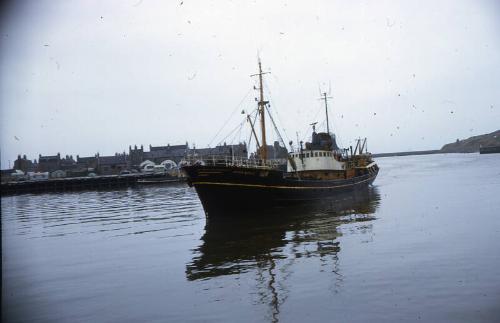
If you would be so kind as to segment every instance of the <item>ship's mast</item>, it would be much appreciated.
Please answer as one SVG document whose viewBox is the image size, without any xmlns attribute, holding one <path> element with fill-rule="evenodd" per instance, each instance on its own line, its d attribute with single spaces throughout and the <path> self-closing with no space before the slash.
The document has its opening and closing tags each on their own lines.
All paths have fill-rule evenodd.
<svg viewBox="0 0 500 323">
<path fill-rule="evenodd" d="M 251 76 L 259 75 L 259 93 L 260 95 L 258 103 L 258 110 L 260 115 L 261 137 L 262 135 L 261 141 L 262 145 L 260 151 L 261 159 L 266 161 L 267 157 L 267 146 L 266 139 L 265 116 L 265 107 L 268 102 L 264 100 L 263 85 L 263 75 L 269 72 L 262 72 L 261 62 L 259 57 L 258 63 L 259 73 Z"/>
<path fill-rule="evenodd" d="M 322 94 L 322 98 L 320 99 L 324 100 L 325 105 L 326 121 L 327 131 L 328 135 L 330 133 L 329 128 L 328 110 L 328 106 L 327 102 L 329 98 L 330 99 L 333 98 L 329 96 L 328 97 L 326 92 L 323 92 Z"/>
</svg>

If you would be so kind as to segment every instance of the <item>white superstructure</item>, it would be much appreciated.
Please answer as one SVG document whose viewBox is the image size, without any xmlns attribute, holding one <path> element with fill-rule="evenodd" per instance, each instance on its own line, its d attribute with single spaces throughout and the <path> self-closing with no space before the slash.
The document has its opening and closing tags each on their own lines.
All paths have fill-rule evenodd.
<svg viewBox="0 0 500 323">
<path fill-rule="evenodd" d="M 334 152 L 321 150 L 303 150 L 301 153 L 299 152 L 292 153 L 289 155 L 290 159 L 288 160 L 287 167 L 287 172 L 294 172 L 318 170 L 345 170 L 345 162 L 338 161 L 335 157 Z M 293 167 L 293 163 L 295 164 L 295 168 Z"/>
</svg>

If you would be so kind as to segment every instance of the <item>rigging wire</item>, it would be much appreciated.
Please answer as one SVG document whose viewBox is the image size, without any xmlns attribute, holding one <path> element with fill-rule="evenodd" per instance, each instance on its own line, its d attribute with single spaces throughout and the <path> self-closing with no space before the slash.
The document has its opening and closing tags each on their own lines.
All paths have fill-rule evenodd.
<svg viewBox="0 0 500 323">
<path fill-rule="evenodd" d="M 334 117 L 335 116 L 331 117 L 330 122 L 332 127 L 330 128 L 334 130 L 333 133 L 335 135 L 335 139 L 339 147 L 344 147 L 342 141 L 338 135 L 338 129 L 335 125 L 337 124 L 334 121 Z M 309 124 L 305 133 L 302 137 L 301 139 L 302 141 L 306 140 L 307 134 L 309 133 L 309 129 L 313 129 L 312 128 Z M 318 128 L 323 128 L 326 124 L 326 118 L 322 119 L 320 124 L 319 124 Z M 314 119 L 313 119 L 314 121 L 321 110 L 321 106 L 320 104 L 320 109 L 318 109 Z"/>
<path fill-rule="evenodd" d="M 308 136 L 309 130 L 310 129 L 312 128 L 310 124 L 308 124 L 304 129 L 304 131 L 303 132 L 299 132 L 299 134 L 303 134 L 302 135 L 301 141 L 305 141 L 307 136 Z M 315 121 L 317 117 L 322 109 L 321 105 L 319 105 L 314 116 L 314 117 L 310 120 Z"/>
<path fill-rule="evenodd" d="M 255 116 L 252 123 L 254 126 L 258 115 L 257 110 L 256 108 L 250 115 L 251 116 L 254 112 L 255 114 Z M 250 130 L 250 135 L 249 140 L 248 149 L 250 149 L 251 141 L 253 137 L 253 132 L 254 131 Z"/>
<path fill-rule="evenodd" d="M 287 145 L 286 144 L 281 136 L 280 132 L 279 132 L 275 122 L 270 112 L 270 110 L 268 106 L 266 106 L 266 111 L 267 111 L 270 118 L 270 120 L 271 120 L 276 132 L 279 139 L 283 145 L 284 148 L 287 149 Z"/>
<path fill-rule="evenodd" d="M 219 145 L 223 144 L 221 143 L 223 142 L 229 137 L 237 130 L 244 124 L 245 120 L 244 120 L 239 124 L 224 137 L 218 144 Z"/>
<path fill-rule="evenodd" d="M 233 138 L 231 142 L 232 144 L 235 140 L 237 134 L 238 136 L 238 141 L 239 145 L 241 142 L 241 138 L 243 131 L 242 132 L 244 124 L 247 122 L 247 116 L 245 113 L 245 116 L 243 120 L 240 124 L 239 130 L 238 131 Z M 252 115 L 257 111 L 255 110 L 251 112 L 250 115 Z M 244 113 L 244 109 L 242 113 L 243 115 Z M 256 116 L 257 118 L 257 113 Z"/>
<path fill-rule="evenodd" d="M 278 121 L 282 127 L 282 128 L 284 135 L 288 142 L 290 141 L 282 122 L 279 116 L 278 110 L 276 109 L 276 105 L 273 99 L 272 100 L 272 95 L 269 87 L 266 81 L 263 82 L 265 82 L 267 86 L 265 88 L 269 95 L 269 100 L 273 105 L 274 109 L 273 110 L 275 113 Z M 274 124 L 275 130 L 277 133 L 282 142 L 284 142 L 279 131 L 278 132 L 278 128 L 274 122 L 274 120 L 272 120 L 273 124 Z M 270 111 L 271 110 L 266 108 L 271 119 L 272 119 L 272 116 Z M 286 144 L 284 146 L 286 149 Z"/>
<path fill-rule="evenodd" d="M 245 100 L 246 100 L 248 96 L 253 89 L 251 88 L 250 88 L 243 98 L 234 109 L 228 118 L 224 123 L 222 126 L 215 135 L 210 141 L 208 145 L 210 147 L 213 142 L 221 132 L 231 119 L 233 117 L 235 113 L 244 101 Z"/>
<path fill-rule="evenodd" d="M 341 148 L 344 147 L 343 142 L 341 139 L 342 138 L 338 135 L 341 131 L 339 130 L 340 128 L 335 121 L 335 114 L 329 114 L 330 116 L 330 126 L 331 131 L 333 129 L 332 133 L 334 134 L 337 145 Z M 333 103 L 332 102 L 329 106 L 329 110 L 332 111 L 334 107 Z M 326 123 L 326 119 L 322 121 L 322 126 Z"/>
<path fill-rule="evenodd" d="M 237 132 L 235 132 L 235 134 L 229 143 L 231 144 L 229 145 L 233 145 L 235 142 L 236 136 L 240 136 L 238 137 L 241 138 L 241 131 L 243 126 L 245 122 L 244 120 L 240 125 Z M 241 143 L 240 141 L 239 143 Z"/>
</svg>

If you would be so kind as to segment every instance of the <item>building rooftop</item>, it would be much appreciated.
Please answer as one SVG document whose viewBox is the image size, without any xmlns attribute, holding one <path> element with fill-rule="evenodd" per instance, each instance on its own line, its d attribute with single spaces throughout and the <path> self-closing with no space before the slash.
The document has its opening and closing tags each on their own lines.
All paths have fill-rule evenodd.
<svg viewBox="0 0 500 323">
<path fill-rule="evenodd" d="M 112 156 L 99 156 L 99 164 L 102 165 L 124 164 L 128 163 L 127 162 L 127 156 L 122 154 L 118 155 Z"/>
</svg>

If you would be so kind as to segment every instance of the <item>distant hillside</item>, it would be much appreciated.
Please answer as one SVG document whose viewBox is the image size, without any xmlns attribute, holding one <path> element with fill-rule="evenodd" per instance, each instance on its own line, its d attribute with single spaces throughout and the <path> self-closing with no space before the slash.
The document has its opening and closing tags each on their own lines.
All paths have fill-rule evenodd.
<svg viewBox="0 0 500 323">
<path fill-rule="evenodd" d="M 441 148 L 441 152 L 446 153 L 467 153 L 478 152 L 480 146 L 500 146 L 500 130 L 487 134 L 476 136 L 471 137 L 467 139 L 461 140 L 457 139 L 457 141 L 453 143 L 446 144 Z"/>
</svg>

